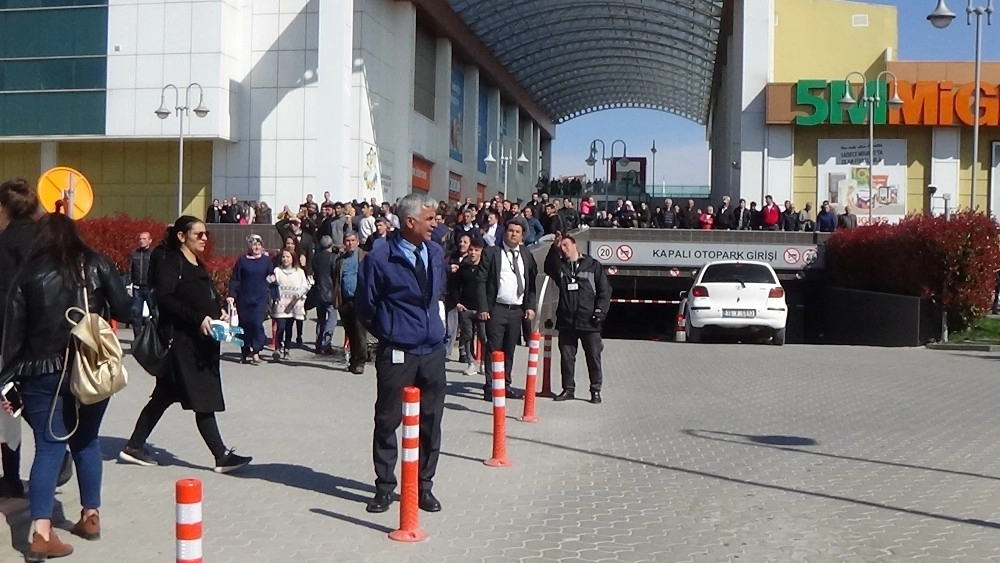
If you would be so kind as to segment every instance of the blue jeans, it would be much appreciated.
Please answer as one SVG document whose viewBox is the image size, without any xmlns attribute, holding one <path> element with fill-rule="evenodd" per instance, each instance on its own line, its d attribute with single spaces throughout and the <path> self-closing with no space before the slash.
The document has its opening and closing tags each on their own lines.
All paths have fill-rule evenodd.
<svg viewBox="0 0 1000 563">
<path fill-rule="evenodd" d="M 316 307 L 317 317 L 317 322 L 316 349 L 320 351 L 331 346 L 333 334 L 338 321 L 337 311 L 332 304 L 320 305 Z"/>
<path fill-rule="evenodd" d="M 35 443 L 35 454 L 29 479 L 29 501 L 32 520 L 51 519 L 53 511 L 56 484 L 68 442 L 75 465 L 82 507 L 86 509 L 99 509 L 101 502 L 102 460 L 99 439 L 100 426 L 109 402 L 105 400 L 91 405 L 79 405 L 79 426 L 74 435 L 66 441 L 58 441 L 49 430 L 49 413 L 60 377 L 59 372 L 25 377 L 20 389 L 24 406 L 23 415 L 33 430 Z M 55 414 L 52 421 L 52 431 L 59 436 L 65 436 L 77 420 L 76 402 L 69 390 L 68 374 L 57 400 Z"/>
<path fill-rule="evenodd" d="M 143 318 L 143 305 L 147 304 L 150 316 L 155 316 L 155 308 L 150 289 L 146 288 L 133 288 L 132 299 L 133 300 L 131 313 L 132 329 L 135 337 L 137 337 L 142 328 Z"/>
</svg>

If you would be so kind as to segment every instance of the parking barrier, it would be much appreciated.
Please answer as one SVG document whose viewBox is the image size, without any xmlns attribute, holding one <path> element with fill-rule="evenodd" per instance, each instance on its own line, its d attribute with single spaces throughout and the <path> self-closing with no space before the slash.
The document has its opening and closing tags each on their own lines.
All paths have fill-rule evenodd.
<svg viewBox="0 0 1000 563">
<path fill-rule="evenodd" d="M 683 313 L 678 313 L 676 318 L 675 333 L 675 342 L 686 342 L 685 319 Z"/>
<path fill-rule="evenodd" d="M 551 387 L 551 371 L 552 349 L 552 340 L 551 329 L 546 329 L 544 336 L 542 380 L 542 391 L 536 395 L 539 397 L 552 398 L 556 396 Z"/>
<path fill-rule="evenodd" d="M 182 479 L 177 481 L 175 485 L 176 507 L 175 531 L 176 537 L 176 563 L 203 563 L 202 536 L 203 532 L 202 519 L 202 484 L 200 480 L 194 479 Z"/>
<path fill-rule="evenodd" d="M 419 526 L 418 476 L 419 472 L 419 435 L 420 413 L 420 389 L 411 386 L 403 388 L 403 419 L 400 506 L 400 523 L 398 529 L 389 533 L 389 539 L 402 542 L 416 542 L 425 540 L 428 536 Z"/>
<path fill-rule="evenodd" d="M 536 331 L 531 333 L 529 344 L 529 350 L 526 379 L 524 400 L 523 413 L 519 420 L 523 422 L 533 423 L 538 421 L 535 410 L 537 383 L 537 378 L 540 334 Z"/>
<path fill-rule="evenodd" d="M 506 417 L 505 400 L 506 396 L 505 373 L 505 359 L 503 351 L 493 351 L 492 356 L 492 368 L 493 372 L 492 383 L 493 411 L 493 438 L 492 457 L 484 461 L 484 464 L 493 467 L 508 467 L 512 465 L 507 457 L 506 448 L 506 438 L 505 425 Z"/>
</svg>

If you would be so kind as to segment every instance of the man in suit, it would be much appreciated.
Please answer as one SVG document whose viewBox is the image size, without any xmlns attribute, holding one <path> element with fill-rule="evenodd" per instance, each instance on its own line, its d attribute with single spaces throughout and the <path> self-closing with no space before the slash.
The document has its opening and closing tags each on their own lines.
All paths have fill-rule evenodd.
<svg viewBox="0 0 1000 563">
<path fill-rule="evenodd" d="M 486 322 L 487 351 L 504 351 L 505 358 L 506 398 L 523 398 L 522 392 L 511 387 L 511 375 L 515 350 L 522 331 L 522 319 L 533 320 L 535 315 L 537 265 L 531 254 L 521 243 L 528 225 L 523 217 L 516 217 L 507 222 L 502 239 L 496 246 L 488 247 L 484 250 L 478 280 L 478 296 L 480 320 Z M 484 388 L 484 400 L 492 401 L 491 373 L 487 373 Z"/>
<path fill-rule="evenodd" d="M 373 455 L 376 493 L 367 506 L 367 512 L 382 513 L 389 509 L 397 483 L 395 468 L 398 455 L 396 432 L 402 421 L 402 392 L 404 387 L 415 386 L 420 389 L 419 472 L 418 507 L 427 512 L 441 511 L 441 504 L 431 491 L 441 448 L 441 424 L 445 395 L 445 324 L 439 308 L 447 283 L 446 261 L 442 248 L 430 238 L 435 225 L 436 201 L 423 194 L 412 193 L 400 199 L 396 208 L 400 225 L 399 231 L 383 244 L 374 248 L 361 262 L 354 305 L 356 315 L 379 342 L 375 357 L 377 387 L 373 439 Z"/>
</svg>

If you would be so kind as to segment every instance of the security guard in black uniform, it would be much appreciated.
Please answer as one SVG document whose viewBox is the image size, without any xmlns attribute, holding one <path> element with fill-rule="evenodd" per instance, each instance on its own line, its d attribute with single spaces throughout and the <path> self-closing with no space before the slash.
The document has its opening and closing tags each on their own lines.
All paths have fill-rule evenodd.
<svg viewBox="0 0 1000 563">
<path fill-rule="evenodd" d="M 603 343 L 600 332 L 609 308 L 612 290 L 601 263 L 592 257 L 581 254 L 574 237 L 557 232 L 555 241 L 545 258 L 544 271 L 559 287 L 559 301 L 556 314 L 556 327 L 559 332 L 558 344 L 561 358 L 562 391 L 554 400 L 561 401 L 573 399 L 575 391 L 575 368 L 578 343 L 582 343 L 590 379 L 591 404 L 601 404 L 602 371 L 601 358 Z"/>
</svg>

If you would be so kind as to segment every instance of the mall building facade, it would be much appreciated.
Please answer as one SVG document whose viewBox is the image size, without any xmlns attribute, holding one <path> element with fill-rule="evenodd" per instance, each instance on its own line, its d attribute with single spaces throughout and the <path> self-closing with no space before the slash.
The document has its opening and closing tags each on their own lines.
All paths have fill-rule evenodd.
<svg viewBox="0 0 1000 563">
<path fill-rule="evenodd" d="M 546 163 L 555 125 L 451 11 L 421 9 L 417 3 L 392 0 L 7 0 L 0 7 L 0 106 L 0 177 L 34 177 L 54 166 L 68 166 L 81 171 L 95 188 L 94 216 L 119 212 L 172 220 L 177 206 L 179 119 L 175 113 L 163 120 L 156 116 L 165 84 L 177 85 L 179 96 L 169 89 L 162 103 L 169 109 L 203 103 L 210 113 L 201 118 L 191 111 L 185 119 L 183 210 L 201 217 L 213 198 L 265 201 L 273 208 L 298 205 L 310 193 L 319 201 L 326 190 L 334 200 L 392 200 L 419 189 L 439 199 L 489 198 L 506 186 L 512 199 L 529 195 Z M 498 164 L 484 164 L 491 145 Z M 501 153 L 514 155 L 506 168 Z"/>
</svg>

